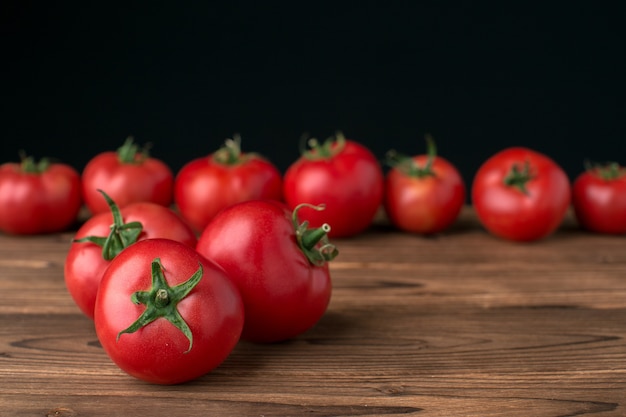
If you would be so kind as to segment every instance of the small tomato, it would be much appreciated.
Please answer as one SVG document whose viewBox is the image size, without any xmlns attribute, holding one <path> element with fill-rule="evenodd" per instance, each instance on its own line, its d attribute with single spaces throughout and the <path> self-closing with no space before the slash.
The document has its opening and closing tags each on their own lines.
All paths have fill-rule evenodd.
<svg viewBox="0 0 626 417">
<path fill-rule="evenodd" d="M 340 133 L 321 144 L 314 140 L 309 142 L 311 149 L 307 151 L 287 169 L 284 179 L 284 198 L 289 207 L 293 209 L 304 202 L 316 205 L 324 204 L 326 208 L 323 212 L 312 212 L 302 213 L 302 219 L 310 222 L 311 226 L 318 227 L 325 223 L 332 224 L 332 229 L 328 235 L 332 237 L 349 237 L 361 233 L 370 226 L 383 201 L 384 177 L 381 166 L 372 152 L 364 146 L 354 141 L 346 139 Z"/>
<path fill-rule="evenodd" d="M 172 199 L 174 177 L 170 168 L 161 160 L 151 157 L 146 148 L 140 151 L 138 146 L 133 143 L 133 138 L 129 137 L 125 142 L 116 152 L 110 151 L 100 153 L 87 162 L 82 174 L 82 190 L 85 203 L 91 213 L 95 214 L 108 211 L 108 206 L 99 193 L 99 190 L 103 190 L 116 202 L 119 207 L 123 207 L 131 203 L 146 201 L 165 206 L 170 206 Z"/>
<path fill-rule="evenodd" d="M 185 219 L 198 231 L 202 231 L 208 222 L 221 210 L 236 203 L 256 199 L 265 199 L 282 200 L 282 177 L 280 171 L 268 160 L 255 153 L 241 153 L 240 137 L 236 136 L 232 139 L 228 139 L 224 146 L 209 156 L 193 160 L 184 165 L 175 178 L 174 191 L 174 201 L 181 216 Z"/>
<path fill-rule="evenodd" d="M 95 327 L 98 338 L 105 351 L 119 368 L 138 379 L 157 384 L 175 384 L 185 382 L 204 375 L 222 363 L 229 355 L 239 340 L 244 318 L 242 301 L 237 289 L 220 268 L 200 255 L 193 249 L 181 243 L 167 239 L 147 239 L 128 247 L 112 260 L 103 277 L 96 303 L 95 316 Z"/>
<path fill-rule="evenodd" d="M 572 193 L 572 203 L 576 217 L 581 227 L 592 232 L 611 234 L 626 234 L 626 169 L 615 162 L 601 166 L 590 166 L 576 178 L 573 184 Z"/>
<path fill-rule="evenodd" d="M 388 155 L 388 162 L 392 167 L 386 176 L 384 207 L 390 222 L 396 227 L 404 231 L 422 234 L 432 234 L 440 232 L 452 225 L 457 218 L 465 202 L 466 191 L 464 182 L 458 170 L 450 162 L 436 154 L 435 144 L 431 137 L 427 135 L 427 142 L 428 154 L 410 157 L 399 155 L 392 151 Z"/>
<path fill-rule="evenodd" d="M 561 223 L 570 204 L 571 196 L 571 187 L 567 175 L 559 165 L 546 155 L 523 147 L 511 147 L 497 153 L 484 162 L 475 175 L 472 188 L 472 201 L 479 220 L 488 231 L 497 236 L 514 241 L 533 241 L 546 237 L 555 231 Z"/>
<path fill-rule="evenodd" d="M 82 204 L 80 174 L 68 164 L 56 163 L 44 158 L 37 162 L 31 157 L 23 156 L 21 163 L 5 163 L 0 166 L 0 230 L 13 234 L 38 234 L 58 232 L 68 229 L 76 220 Z"/>
<path fill-rule="evenodd" d="M 180 242 L 194 248 L 198 239 L 189 226 L 181 220 L 175 212 L 168 208 L 154 203 L 146 202 L 132 203 L 121 209 L 104 192 L 103 195 L 110 208 L 110 212 L 98 214 L 90 218 L 79 228 L 69 249 L 64 265 L 64 275 L 66 287 L 77 305 L 85 315 L 93 319 L 95 302 L 102 275 L 112 259 L 125 248 L 138 241 L 151 238 L 166 238 Z"/>
<path fill-rule="evenodd" d="M 311 328 L 322 316 L 326 310 L 330 299 L 332 286 L 327 262 L 337 256 L 336 248 L 327 241 L 328 224 L 320 228 L 309 229 L 306 222 L 300 223 L 296 216 L 303 206 L 297 208 L 292 212 L 281 202 L 255 200 L 236 204 L 220 212 L 207 226 L 199 238 L 197 248 L 198 252 L 219 264 L 238 287 L 243 299 L 246 317 L 242 338 L 254 342 L 276 342 L 292 338 Z"/>
</svg>

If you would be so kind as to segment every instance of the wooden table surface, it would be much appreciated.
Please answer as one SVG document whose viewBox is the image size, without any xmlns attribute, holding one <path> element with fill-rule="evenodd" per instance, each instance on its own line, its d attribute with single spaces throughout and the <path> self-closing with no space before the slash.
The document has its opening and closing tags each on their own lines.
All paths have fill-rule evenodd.
<svg viewBox="0 0 626 417">
<path fill-rule="evenodd" d="M 341 252 L 331 267 L 335 290 L 327 313 L 316 327 L 294 340 L 281 344 L 260 345 L 242 342 L 221 366 L 199 380 L 176 386 L 155 386 L 133 379 L 118 369 L 99 346 L 91 321 L 80 314 L 63 285 L 63 263 L 72 233 L 33 237 L 0 237 L 0 416 L 396 416 L 518 416 L 522 417 L 565 416 L 626 416 L 626 237 L 593 235 L 579 231 L 571 218 L 551 238 L 530 244 L 513 243 L 494 238 L 481 229 L 469 208 L 453 228 L 440 236 L 428 238 L 399 233 L 380 223 L 358 238 L 335 240 Z"/>
</svg>

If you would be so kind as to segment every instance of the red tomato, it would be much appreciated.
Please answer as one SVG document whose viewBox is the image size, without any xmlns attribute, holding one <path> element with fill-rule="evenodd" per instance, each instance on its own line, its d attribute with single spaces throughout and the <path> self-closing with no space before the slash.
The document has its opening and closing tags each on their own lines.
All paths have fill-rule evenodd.
<svg viewBox="0 0 626 417">
<path fill-rule="evenodd" d="M 392 167 L 386 176 L 384 207 L 390 222 L 399 229 L 409 232 L 424 234 L 431 234 L 440 232 L 448 228 L 457 218 L 464 204 L 466 194 L 464 182 L 457 168 L 445 159 L 436 155 L 435 145 L 431 138 L 427 135 L 428 149 L 428 154 L 411 157 L 402 156 L 392 153 L 390 163 Z"/>
<path fill-rule="evenodd" d="M 532 241 L 546 237 L 556 230 L 561 223 L 570 203 L 571 189 L 567 175 L 552 159 L 538 152 L 522 147 L 511 147 L 497 153 L 490 158 L 480 167 L 475 176 L 472 188 L 472 198 L 474 207 L 479 219 L 485 228 L 494 235 L 507 239 L 518 241 Z"/>
<path fill-rule="evenodd" d="M 308 211 L 302 214 L 302 219 L 309 221 L 312 226 L 318 227 L 325 223 L 332 224 L 331 237 L 349 237 L 362 232 L 370 226 L 383 201 L 384 177 L 381 166 L 371 151 L 359 143 L 345 139 L 340 133 L 335 138 L 330 138 L 321 145 L 311 141 L 312 149 L 305 153 L 287 169 L 284 179 L 284 196 L 289 207 L 294 208 L 303 202 L 316 205 L 323 204 L 327 207 L 323 212 Z"/>
<path fill-rule="evenodd" d="M 242 301 L 237 289 L 221 268 L 201 256 L 193 249 L 181 243 L 167 239 L 149 239 L 138 242 L 121 252 L 111 263 L 104 274 L 96 302 L 95 325 L 97 336 L 106 353 L 122 370 L 139 379 L 158 384 L 175 384 L 185 382 L 206 374 L 224 361 L 239 341 L 244 319 Z"/>
<path fill-rule="evenodd" d="M 246 317 L 242 338 L 255 342 L 275 342 L 295 337 L 315 325 L 326 311 L 331 295 L 331 281 L 327 262 L 336 256 L 336 249 L 326 241 L 327 228 L 307 229 L 307 223 L 299 224 L 297 218 L 298 208 L 292 213 L 282 202 L 254 200 L 234 205 L 220 212 L 207 226 L 199 238 L 197 248 L 198 252 L 219 264 L 238 287 L 244 303 Z"/>
<path fill-rule="evenodd" d="M 226 141 L 226 145 L 209 156 L 193 160 L 183 166 L 176 177 L 174 187 L 174 200 L 178 210 L 183 218 L 187 220 L 196 230 L 201 231 L 212 218 L 221 210 L 236 203 L 256 199 L 267 199 L 282 200 L 282 177 L 280 172 L 272 163 L 255 153 L 241 153 L 239 136 Z"/>
<path fill-rule="evenodd" d="M 93 319 L 95 302 L 102 275 L 112 259 L 123 249 L 139 240 L 154 238 L 166 238 L 180 242 L 191 247 L 195 247 L 197 240 L 196 236 L 189 226 L 185 223 L 169 208 L 151 202 L 139 202 L 128 205 L 120 210 L 111 200 L 111 212 L 98 214 L 88 219 L 78 230 L 68 252 L 64 266 L 64 274 L 66 287 L 77 305 L 85 315 Z"/>
<path fill-rule="evenodd" d="M 138 147 L 130 136 L 116 152 L 110 151 L 98 154 L 87 163 L 82 173 L 83 195 L 86 205 L 92 214 L 105 212 L 109 209 L 98 190 L 103 190 L 116 202 L 119 207 L 123 207 L 131 203 L 146 201 L 169 207 L 172 202 L 174 176 L 170 168 L 161 160 L 150 157 L 146 149 L 140 152 Z"/>
<path fill-rule="evenodd" d="M 58 232 L 68 229 L 76 220 L 82 204 L 80 174 L 71 166 L 60 163 L 51 163 L 48 159 L 43 159 L 37 164 L 32 157 L 23 157 L 21 163 L 5 163 L 0 166 L 0 230 L 13 234 L 38 234 Z"/>
<path fill-rule="evenodd" d="M 626 168 L 615 163 L 603 166 L 590 167 L 575 179 L 572 190 L 572 202 L 576 217 L 581 227 L 587 230 L 599 233 L 614 234 L 626 234 Z"/>
</svg>

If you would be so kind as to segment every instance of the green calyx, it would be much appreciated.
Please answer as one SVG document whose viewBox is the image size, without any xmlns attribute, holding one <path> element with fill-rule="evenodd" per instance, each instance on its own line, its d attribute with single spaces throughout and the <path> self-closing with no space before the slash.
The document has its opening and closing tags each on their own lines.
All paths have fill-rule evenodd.
<svg viewBox="0 0 626 417">
<path fill-rule="evenodd" d="M 404 174 L 411 177 L 419 178 L 436 177 L 436 175 L 432 168 L 434 162 L 437 155 L 436 146 L 434 140 L 431 135 L 427 134 L 425 138 L 427 145 L 427 161 L 423 166 L 419 165 L 412 157 L 398 153 L 394 149 L 387 152 L 385 161 L 390 167 L 398 169 Z"/>
<path fill-rule="evenodd" d="M 521 168 L 519 164 L 514 164 L 509 172 L 505 177 L 503 181 L 506 186 L 516 187 L 518 189 L 524 194 L 528 194 L 528 191 L 526 187 L 527 183 L 535 177 L 535 175 L 532 171 L 532 167 L 527 160 Z"/>
<path fill-rule="evenodd" d="M 327 262 L 332 260 L 338 255 L 338 251 L 334 244 L 329 243 L 327 234 L 330 230 L 330 226 L 326 223 L 318 228 L 309 228 L 309 222 L 307 221 L 300 223 L 298 217 L 298 212 L 301 208 L 306 207 L 320 211 L 324 209 L 324 205 L 315 206 L 307 203 L 303 203 L 295 207 L 292 213 L 292 222 L 294 226 L 296 234 L 296 239 L 299 246 L 312 265 L 321 266 Z"/>
<path fill-rule="evenodd" d="M 346 140 L 342 132 L 337 132 L 334 136 L 329 137 L 325 141 L 321 143 L 315 138 L 311 138 L 303 137 L 303 142 L 306 142 L 308 149 L 304 146 L 302 146 L 301 153 L 303 157 L 310 160 L 325 159 L 329 159 L 343 150 L 345 146 Z"/>
<path fill-rule="evenodd" d="M 193 344 L 193 335 L 188 325 L 183 318 L 177 308 L 179 302 L 183 300 L 197 285 L 201 280 L 203 273 L 203 268 L 201 264 L 194 274 L 184 282 L 170 288 L 163 273 L 164 269 L 159 258 L 155 258 L 151 264 L 151 273 L 152 283 L 151 288 L 147 291 L 137 291 L 131 295 L 131 301 L 137 305 L 142 304 L 146 306 L 145 311 L 140 315 L 138 319 L 125 329 L 119 332 L 117 336 L 118 342 L 122 334 L 127 333 L 133 333 L 160 318 L 166 319 L 182 332 L 187 338 L 189 342 L 188 349 L 184 353 L 191 351 Z"/>
<path fill-rule="evenodd" d="M 24 151 L 19 151 L 20 159 L 20 164 L 22 172 L 36 174 L 40 174 L 46 171 L 49 167 L 51 162 L 48 158 L 43 158 L 38 162 L 36 162 L 35 158 L 31 156 L 27 156 Z"/>
<path fill-rule="evenodd" d="M 256 154 L 253 153 L 243 154 L 241 150 L 241 137 L 239 134 L 235 134 L 232 139 L 230 138 L 226 140 L 223 146 L 212 154 L 211 158 L 216 162 L 223 165 L 228 165 L 230 166 L 242 163 L 246 161 Z"/>
<path fill-rule="evenodd" d="M 610 162 L 603 164 L 593 164 L 586 161 L 585 166 L 586 171 L 591 173 L 606 181 L 610 181 L 618 179 L 626 175 L 626 168 L 622 166 L 616 162 Z"/>
<path fill-rule="evenodd" d="M 124 223 L 120 210 L 116 203 L 102 190 L 98 190 L 106 200 L 109 207 L 112 213 L 114 221 L 110 227 L 110 231 L 109 235 L 105 237 L 99 236 L 89 236 L 79 239 L 73 241 L 79 243 L 90 242 L 102 247 L 102 256 L 105 260 L 110 261 L 125 248 L 136 242 L 143 229 L 141 222 L 136 222 Z"/>
<path fill-rule="evenodd" d="M 149 157 L 149 149 L 150 147 L 147 143 L 141 150 L 138 145 L 134 143 L 134 139 L 132 136 L 128 136 L 123 145 L 118 148 L 116 152 L 120 163 L 127 164 L 140 164 L 144 161 Z"/>
</svg>

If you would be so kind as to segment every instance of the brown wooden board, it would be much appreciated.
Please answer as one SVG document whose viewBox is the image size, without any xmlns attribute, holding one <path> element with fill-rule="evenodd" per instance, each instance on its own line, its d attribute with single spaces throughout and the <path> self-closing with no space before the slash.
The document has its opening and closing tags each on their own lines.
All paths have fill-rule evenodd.
<svg viewBox="0 0 626 417">
<path fill-rule="evenodd" d="M 227 360 L 210 374 L 190 383 L 174 386 L 150 385 L 126 375 L 111 362 L 99 345 L 92 322 L 81 314 L 64 287 L 63 264 L 72 233 L 30 237 L 0 236 L 0 416 L 302 416 L 517 416 L 521 417 L 594 416 L 626 416 L 626 239 L 621 236 L 603 236 L 581 232 L 570 218 L 556 234 L 540 242 L 525 244 L 504 241 L 486 234 L 468 208 L 452 229 L 434 238 L 402 234 L 381 223 L 357 238 L 334 240 L 341 251 L 331 268 L 335 288 L 328 311 L 316 327 L 290 342 L 264 345 L 241 342 Z"/>
</svg>

